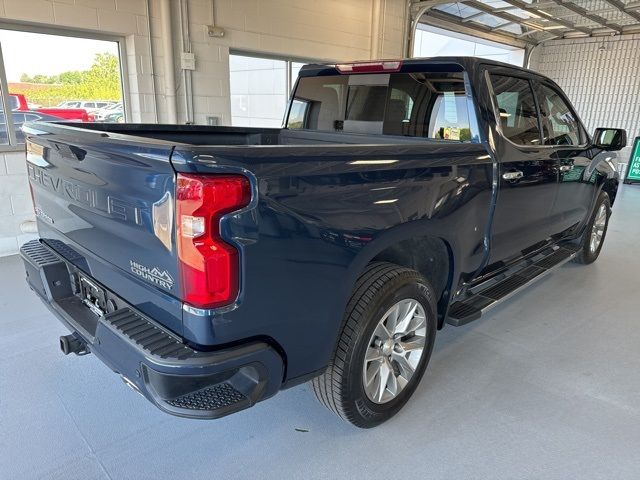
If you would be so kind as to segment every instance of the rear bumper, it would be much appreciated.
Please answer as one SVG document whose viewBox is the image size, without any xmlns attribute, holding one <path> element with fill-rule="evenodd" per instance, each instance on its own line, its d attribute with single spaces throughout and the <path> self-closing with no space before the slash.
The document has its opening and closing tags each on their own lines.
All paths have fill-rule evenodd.
<svg viewBox="0 0 640 480">
<path fill-rule="evenodd" d="M 217 351 L 198 351 L 184 344 L 179 337 L 168 331 L 66 261 L 47 246 L 36 240 L 23 245 L 20 252 L 24 262 L 29 286 L 64 324 L 88 346 L 89 350 L 114 371 L 122 376 L 124 381 L 166 413 L 191 418 L 218 418 L 249 407 L 257 402 L 275 394 L 281 387 L 283 376 L 283 361 L 277 351 L 265 342 L 255 341 Z M 82 276 L 103 289 L 107 312 L 99 316 L 85 305 L 79 295 L 78 280 Z"/>
</svg>

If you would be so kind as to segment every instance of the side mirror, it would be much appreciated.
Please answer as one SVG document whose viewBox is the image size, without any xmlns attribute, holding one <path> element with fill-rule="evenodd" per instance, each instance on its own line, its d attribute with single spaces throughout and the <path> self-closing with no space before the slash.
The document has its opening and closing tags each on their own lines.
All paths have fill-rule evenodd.
<svg viewBox="0 0 640 480">
<path fill-rule="evenodd" d="M 624 129 L 604 128 L 597 128 L 594 134 L 593 141 L 594 146 L 603 150 L 610 151 L 618 151 L 626 147 L 627 143 L 627 134 Z"/>
</svg>

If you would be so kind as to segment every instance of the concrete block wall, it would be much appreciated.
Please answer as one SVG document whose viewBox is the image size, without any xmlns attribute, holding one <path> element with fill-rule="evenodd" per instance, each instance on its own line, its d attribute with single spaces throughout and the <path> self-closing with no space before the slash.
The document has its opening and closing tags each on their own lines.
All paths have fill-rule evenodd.
<svg viewBox="0 0 640 480">
<path fill-rule="evenodd" d="M 399 0 L 387 0 L 383 2 L 382 39 L 381 52 L 372 55 L 372 57 L 385 58 L 402 58 L 405 56 L 404 47 L 404 37 L 406 25 L 405 23 L 407 19 L 405 7 L 406 2 Z"/>
<path fill-rule="evenodd" d="M 188 0 L 189 20 L 192 50 L 196 58 L 196 69 L 192 74 L 195 123 L 206 123 L 206 116 L 218 116 L 223 124 L 231 124 L 231 111 L 229 77 L 229 51 L 234 51 L 317 60 L 342 60 L 401 57 L 406 0 Z M 15 24 L 28 23 L 32 25 L 111 35 L 122 39 L 125 48 L 128 92 L 127 101 L 131 122 L 167 122 L 167 100 L 164 94 L 165 76 L 158 0 L 149 0 L 147 16 L 147 0 L 0 0 L 0 21 Z M 24 153 L 2 152 L 0 146 L 0 255 L 16 253 L 20 244 L 32 236 L 21 232 L 20 224 L 34 218 L 24 167 Z M 181 44 L 178 0 L 172 0 L 172 21 L 179 122 L 186 120 L 179 55 Z M 384 13 L 381 20 L 378 52 L 371 52 L 372 9 L 375 2 L 380 2 Z M 207 26 L 215 19 L 215 25 L 225 28 L 224 38 L 212 38 L 207 35 Z"/>
</svg>

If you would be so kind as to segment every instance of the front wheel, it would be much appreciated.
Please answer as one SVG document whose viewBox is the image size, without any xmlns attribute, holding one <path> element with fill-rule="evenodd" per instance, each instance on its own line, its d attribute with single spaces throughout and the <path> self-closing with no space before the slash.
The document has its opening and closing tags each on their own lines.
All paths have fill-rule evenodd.
<svg viewBox="0 0 640 480">
<path fill-rule="evenodd" d="M 600 192 L 591 218 L 583 236 L 578 254 L 574 260 L 576 263 L 585 264 L 593 263 L 598 257 L 600 253 L 605 239 L 611 212 L 611 206 L 608 194 L 605 192 Z"/>
<path fill-rule="evenodd" d="M 426 368 L 434 343 L 436 327 L 436 302 L 433 288 L 418 272 L 385 262 L 377 262 L 369 265 L 358 281 L 347 307 L 344 326 L 333 358 L 325 373 L 312 380 L 313 390 L 319 401 L 339 416 L 362 429 L 373 427 L 389 419 L 401 409 L 415 390 Z"/>
</svg>

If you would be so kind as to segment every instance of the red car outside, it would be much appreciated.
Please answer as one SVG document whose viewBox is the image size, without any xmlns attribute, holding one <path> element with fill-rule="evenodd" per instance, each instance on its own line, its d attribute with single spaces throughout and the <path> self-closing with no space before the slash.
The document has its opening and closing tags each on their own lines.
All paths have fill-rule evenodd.
<svg viewBox="0 0 640 480">
<path fill-rule="evenodd" d="M 94 115 L 89 113 L 85 109 L 75 108 L 71 108 L 67 109 L 63 108 L 46 108 L 30 109 L 25 95 L 21 94 L 10 93 L 9 95 L 11 104 L 11 110 L 18 111 L 24 111 L 33 110 L 41 113 L 58 117 L 70 120 L 79 120 L 83 122 L 93 122 L 95 119 Z"/>
</svg>

